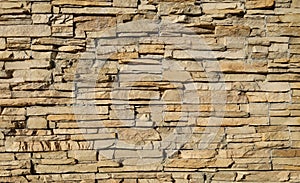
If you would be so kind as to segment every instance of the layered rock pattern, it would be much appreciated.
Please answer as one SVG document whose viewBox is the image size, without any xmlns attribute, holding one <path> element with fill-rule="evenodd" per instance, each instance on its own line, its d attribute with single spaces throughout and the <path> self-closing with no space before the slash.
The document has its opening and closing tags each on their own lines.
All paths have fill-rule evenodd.
<svg viewBox="0 0 300 183">
<path fill-rule="evenodd" d="M 174 182 L 178 183 L 239 182 L 299 182 L 300 176 L 300 0 L 294 0 L 20 0 L 1 0 L 0 6 L 0 182 L 114 182 L 119 183 Z"/>
</svg>

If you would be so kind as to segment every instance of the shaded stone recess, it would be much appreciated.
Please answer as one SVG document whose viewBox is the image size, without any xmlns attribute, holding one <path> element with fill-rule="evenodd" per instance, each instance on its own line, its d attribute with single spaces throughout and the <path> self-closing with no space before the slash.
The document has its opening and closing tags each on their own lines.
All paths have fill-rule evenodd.
<svg viewBox="0 0 300 183">
<path fill-rule="evenodd" d="M 70 182 L 125 183 L 215 183 L 244 182 L 300 182 L 300 0 L 0 0 L 0 182 Z"/>
</svg>

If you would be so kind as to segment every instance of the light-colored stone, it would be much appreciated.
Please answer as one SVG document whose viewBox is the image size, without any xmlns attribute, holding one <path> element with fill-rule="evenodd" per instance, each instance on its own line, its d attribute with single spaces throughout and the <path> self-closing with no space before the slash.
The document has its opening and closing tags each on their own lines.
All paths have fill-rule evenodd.
<svg viewBox="0 0 300 183">
<path fill-rule="evenodd" d="M 129 0 L 125 1 L 121 0 L 113 0 L 113 6 L 118 7 L 137 7 L 138 1 L 139 0 Z"/>
<path fill-rule="evenodd" d="M 111 6 L 112 3 L 110 2 L 101 1 L 85 0 L 53 0 L 51 3 L 51 4 L 56 5 L 69 5 L 86 6 Z"/>
<path fill-rule="evenodd" d="M 27 127 L 30 129 L 43 129 L 47 128 L 47 120 L 45 118 L 39 117 L 30 117 L 27 121 Z"/>
<path fill-rule="evenodd" d="M 81 151 L 69 151 L 68 153 L 68 157 L 74 158 L 75 159 L 79 161 L 96 161 L 97 157 L 96 155 L 96 151 L 92 150 L 85 150 Z"/>
<path fill-rule="evenodd" d="M 25 81 L 29 81 L 33 82 L 40 81 L 50 81 L 51 79 L 51 72 L 47 70 L 43 69 L 32 69 L 28 70 L 17 70 L 13 72 L 13 77 L 15 78 L 19 78 L 24 80 Z"/>
<path fill-rule="evenodd" d="M 6 47 L 6 42 L 5 38 L 0 38 L 0 50 L 4 50 Z"/>
<path fill-rule="evenodd" d="M 275 5 L 275 0 L 247 0 L 246 3 L 246 8 L 249 9 L 256 9 L 269 8 L 273 7 L 274 3 Z"/>
<path fill-rule="evenodd" d="M 14 25 L 12 26 L 0 26 L 0 36 L 3 37 L 41 37 L 50 36 L 51 34 L 51 27 L 47 25 Z"/>
<path fill-rule="evenodd" d="M 133 8 L 115 8 L 91 7 L 76 8 L 68 7 L 63 7 L 62 9 L 61 7 L 61 12 L 65 14 L 69 14 L 71 13 L 83 15 L 81 14 L 97 14 L 101 15 L 104 14 L 108 15 L 125 14 L 133 14 L 137 12 L 137 10 Z"/>
<path fill-rule="evenodd" d="M 150 141 L 156 141 L 161 139 L 160 135 L 159 134 L 156 130 L 152 129 L 141 129 L 143 128 L 137 129 L 127 129 L 123 128 L 125 129 L 118 129 L 119 139 L 124 141 L 130 144 L 134 144 L 139 145 L 145 144 Z"/>
<path fill-rule="evenodd" d="M 161 15 L 178 14 L 195 15 L 201 15 L 202 12 L 201 11 L 200 7 L 193 6 L 192 4 L 188 3 L 184 4 L 184 3 L 177 2 L 173 2 L 169 1 L 171 2 L 163 2 L 159 3 L 158 10 L 159 14 Z"/>
<path fill-rule="evenodd" d="M 180 157 L 186 159 L 202 159 L 211 158 L 216 157 L 214 156 L 218 153 L 214 150 L 181 150 L 180 153 Z"/>
<path fill-rule="evenodd" d="M 36 2 L 38 3 L 33 3 L 32 6 L 32 13 L 51 13 L 51 10 L 52 8 L 50 3 L 42 3 Z"/>
<path fill-rule="evenodd" d="M 38 173 L 71 173 L 75 172 L 80 173 L 89 172 L 97 172 L 97 165 L 95 164 L 79 164 L 77 165 L 36 165 L 35 170 Z"/>
<path fill-rule="evenodd" d="M 300 2 L 297 0 L 292 0 L 292 7 L 295 8 L 300 8 Z"/>
</svg>

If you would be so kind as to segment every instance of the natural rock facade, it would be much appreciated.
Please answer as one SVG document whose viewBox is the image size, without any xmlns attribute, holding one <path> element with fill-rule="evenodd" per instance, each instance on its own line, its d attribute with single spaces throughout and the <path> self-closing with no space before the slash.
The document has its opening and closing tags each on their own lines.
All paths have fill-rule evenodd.
<svg viewBox="0 0 300 183">
<path fill-rule="evenodd" d="M 300 182 L 300 0 L 1 0 L 0 7 L 0 182 L 92 182 L 143 183 L 169 182 L 184 183 L 235 182 Z"/>
</svg>

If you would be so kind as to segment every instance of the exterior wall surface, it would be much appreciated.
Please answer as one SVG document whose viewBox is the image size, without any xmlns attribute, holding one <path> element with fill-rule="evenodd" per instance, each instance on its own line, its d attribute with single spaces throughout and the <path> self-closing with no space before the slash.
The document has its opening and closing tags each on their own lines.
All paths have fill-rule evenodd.
<svg viewBox="0 0 300 183">
<path fill-rule="evenodd" d="M 50 182 L 165 183 L 292 182 L 300 182 L 300 0 L 0 0 L 0 182 Z"/>
</svg>

